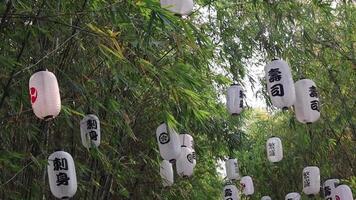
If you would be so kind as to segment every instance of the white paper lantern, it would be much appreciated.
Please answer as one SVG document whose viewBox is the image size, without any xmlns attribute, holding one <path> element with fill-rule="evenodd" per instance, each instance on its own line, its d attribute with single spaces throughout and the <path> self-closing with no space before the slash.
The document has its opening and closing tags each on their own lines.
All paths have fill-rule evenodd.
<svg viewBox="0 0 356 200">
<path fill-rule="evenodd" d="M 303 192 L 308 195 L 315 195 L 319 193 L 320 189 L 320 171 L 318 167 L 314 166 L 308 166 L 303 169 Z"/>
<path fill-rule="evenodd" d="M 236 159 L 231 158 L 225 161 L 225 165 L 227 177 L 230 180 L 236 180 L 240 179 L 239 168 L 238 164 L 238 160 Z"/>
<path fill-rule="evenodd" d="M 243 109 L 243 95 L 244 97 L 243 91 L 240 85 L 236 84 L 232 84 L 227 90 L 227 106 L 228 112 L 232 115 L 236 115 L 240 114 Z"/>
<path fill-rule="evenodd" d="M 339 179 L 329 179 L 325 181 L 323 187 L 324 196 L 325 200 L 336 200 L 335 195 L 335 190 L 337 186 L 340 182 Z"/>
<path fill-rule="evenodd" d="M 179 136 L 175 130 L 171 129 L 172 128 L 167 129 L 167 124 L 163 123 L 157 128 L 156 133 L 156 137 L 159 147 L 160 154 L 163 159 L 172 162 L 178 158 L 180 154 L 181 150 L 180 139 L 179 141 Z"/>
<path fill-rule="evenodd" d="M 224 200 L 238 200 L 240 199 L 239 194 L 239 192 L 236 186 L 231 184 L 224 186 L 223 194 Z"/>
<path fill-rule="evenodd" d="M 243 194 L 248 195 L 252 195 L 254 192 L 254 187 L 252 179 L 250 176 L 245 176 L 241 178 L 240 183 L 243 189 Z"/>
<path fill-rule="evenodd" d="M 273 105 L 278 108 L 286 108 L 292 106 L 295 102 L 296 97 L 295 92 L 294 83 L 290 69 L 287 63 L 282 60 L 276 59 L 266 65 L 265 70 L 265 75 L 267 83 L 267 89 Z"/>
<path fill-rule="evenodd" d="M 90 114 L 88 115 L 87 115 L 81 120 L 80 124 L 81 134 L 81 138 L 83 146 L 87 148 L 91 148 L 93 146 L 98 147 L 100 144 L 101 136 L 100 127 L 100 123 L 99 119 L 96 115 Z"/>
<path fill-rule="evenodd" d="M 162 179 L 162 183 L 164 187 L 172 186 L 174 182 L 174 176 L 172 164 L 169 161 L 163 160 L 160 165 L 160 175 Z"/>
<path fill-rule="evenodd" d="M 176 166 L 177 174 L 180 176 L 185 177 L 189 177 L 193 175 L 193 173 L 195 165 L 194 156 L 191 149 L 187 147 L 183 146 L 179 157 L 176 162 Z"/>
<path fill-rule="evenodd" d="M 350 187 L 346 185 L 341 185 L 337 187 L 336 186 L 335 192 L 335 196 L 337 200 L 353 200 L 353 196 L 352 191 Z"/>
<path fill-rule="evenodd" d="M 267 140 L 266 147 L 268 160 L 271 162 L 278 162 L 282 160 L 283 158 L 283 150 L 282 143 L 280 139 L 281 138 L 276 137 L 272 137 Z"/>
<path fill-rule="evenodd" d="M 35 114 L 38 118 L 48 120 L 56 117 L 60 113 L 61 107 L 61 102 L 58 83 L 56 77 L 53 73 L 47 70 L 45 71 L 38 71 L 32 75 L 29 81 L 29 86 L 30 98 L 33 110 Z"/>
<path fill-rule="evenodd" d="M 301 199 L 301 195 L 300 194 L 296 192 L 291 192 L 293 193 L 288 193 L 285 198 L 285 200 L 300 200 Z"/>
<path fill-rule="evenodd" d="M 318 94 L 317 89 L 315 84 L 312 80 L 308 79 L 301 79 L 295 83 L 296 97 L 295 108 L 295 112 L 297 120 L 302 123 L 312 123 L 316 121 L 320 118 L 320 108 Z"/>
<path fill-rule="evenodd" d="M 68 153 L 64 151 L 57 151 L 53 153 L 48 157 L 48 174 L 50 189 L 52 193 L 56 198 L 63 199 L 68 199 L 74 196 L 77 190 L 77 183 L 76 172 L 74 162 L 72 156 Z"/>
<path fill-rule="evenodd" d="M 188 15 L 192 12 L 194 5 L 193 0 L 160 0 L 161 7 L 165 8 L 174 13 L 180 15 Z"/>
<path fill-rule="evenodd" d="M 188 147 L 192 149 L 194 149 L 194 141 L 192 136 L 188 134 L 180 134 L 179 137 L 181 146 L 182 145 Z"/>
<path fill-rule="evenodd" d="M 260 199 L 263 200 L 272 200 L 270 196 L 264 196 Z"/>
</svg>

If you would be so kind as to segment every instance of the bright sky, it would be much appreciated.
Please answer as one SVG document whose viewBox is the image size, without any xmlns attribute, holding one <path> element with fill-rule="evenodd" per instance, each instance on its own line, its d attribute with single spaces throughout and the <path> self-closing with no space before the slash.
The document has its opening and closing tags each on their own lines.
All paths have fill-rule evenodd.
<svg viewBox="0 0 356 200">
<path fill-rule="evenodd" d="M 267 108 L 264 100 L 260 98 L 256 97 L 256 92 L 262 88 L 259 80 L 264 77 L 264 65 L 259 61 L 263 60 L 263 53 L 259 54 L 255 54 L 252 59 L 243 62 L 247 64 L 246 68 L 248 75 L 243 79 L 244 87 L 246 98 L 246 102 L 250 107 L 255 108 Z M 202 17 L 196 21 L 199 23 L 207 23 L 209 18 L 214 20 L 216 17 L 216 13 L 213 9 L 209 11 L 207 7 L 203 8 L 200 8 L 199 11 Z M 221 160 L 218 160 L 217 170 L 218 174 L 222 177 L 226 177 L 225 161 Z M 216 64 L 215 69 L 216 73 L 226 74 L 226 71 L 220 68 Z M 253 80 L 254 78 L 254 83 L 252 84 L 249 79 L 249 75 Z M 221 98 L 222 102 L 226 102 L 226 100 Z M 236 41 L 238 42 L 239 40 L 237 37 Z"/>
<path fill-rule="evenodd" d="M 261 85 L 259 80 L 264 78 L 264 65 L 263 65 L 257 61 L 257 60 L 261 59 L 256 56 L 246 63 L 250 64 L 246 67 L 248 71 L 248 75 L 252 77 L 255 81 L 256 82 L 252 84 L 249 80 L 248 76 L 247 75 L 244 79 L 246 99 L 247 104 L 253 108 L 266 108 L 265 100 L 260 97 L 256 97 L 256 93 L 257 91 L 262 89 L 263 86 Z"/>
<path fill-rule="evenodd" d="M 249 66 L 247 66 L 249 76 L 250 76 L 257 81 L 254 84 L 254 88 L 253 88 L 251 83 L 248 79 L 248 76 L 244 79 L 246 99 L 247 104 L 253 108 L 266 108 L 266 105 L 264 100 L 256 97 L 256 92 L 262 88 L 262 86 L 259 81 L 260 78 L 264 78 L 264 66 L 260 64 L 252 62 L 249 62 L 252 64 Z M 222 177 L 226 177 L 225 161 L 221 160 L 218 160 L 217 173 Z M 253 59 L 256 60 L 258 59 Z"/>
</svg>

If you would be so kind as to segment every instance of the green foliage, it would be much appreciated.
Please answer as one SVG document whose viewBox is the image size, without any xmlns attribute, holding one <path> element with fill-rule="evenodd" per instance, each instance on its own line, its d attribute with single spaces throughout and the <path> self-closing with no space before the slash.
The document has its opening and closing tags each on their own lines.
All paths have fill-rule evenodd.
<svg viewBox="0 0 356 200">
<path fill-rule="evenodd" d="M 355 77 L 355 26 L 356 20 L 355 7 L 352 2 L 271 0 L 239 1 L 224 0 L 214 1 L 198 0 L 194 12 L 188 17 L 180 18 L 161 8 L 158 0 L 95 1 L 36 1 L 10 0 L 0 4 L 0 173 L 0 199 L 51 199 L 46 172 L 47 157 L 55 148 L 62 148 L 74 156 L 79 186 L 75 199 L 220 199 L 224 180 L 217 172 L 218 161 L 236 155 L 241 165 L 241 174 L 253 176 L 257 193 L 250 199 L 257 199 L 268 194 L 274 199 L 283 199 L 286 192 L 301 191 L 301 172 L 304 166 L 313 164 L 320 166 L 323 181 L 329 177 L 340 178 L 356 192 L 355 166 L 356 156 Z M 274 110 L 266 93 L 263 78 L 255 79 L 255 66 L 262 66 L 275 55 L 281 57 L 291 64 L 295 81 L 303 76 L 314 80 L 317 84 L 322 101 L 322 117 L 316 124 L 305 126 L 295 121 L 293 109 L 285 112 Z M 176 176 L 174 187 L 163 189 L 159 175 L 160 158 L 155 137 L 155 130 L 162 120 L 181 132 L 189 132 L 194 136 L 198 161 L 194 176 L 188 180 Z M 60 86 L 62 102 L 61 114 L 54 120 L 47 123 L 35 118 L 28 100 L 28 81 L 33 71 L 41 67 L 47 68 L 56 74 Z M 246 79 L 257 89 L 256 96 L 266 99 L 268 112 L 256 109 L 248 109 L 238 117 L 229 116 L 222 101 L 227 85 L 234 81 L 241 83 L 248 90 Z M 98 149 L 87 150 L 80 144 L 79 121 L 88 112 L 95 113 L 101 119 L 102 141 Z M 284 147 L 284 160 L 277 164 L 272 164 L 267 161 L 265 153 L 265 141 L 272 134 L 281 137 Z"/>
</svg>

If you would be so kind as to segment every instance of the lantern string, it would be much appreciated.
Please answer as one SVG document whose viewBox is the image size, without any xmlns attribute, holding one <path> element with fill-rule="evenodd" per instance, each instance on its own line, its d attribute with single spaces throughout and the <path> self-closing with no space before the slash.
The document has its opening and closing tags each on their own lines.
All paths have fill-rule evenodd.
<svg viewBox="0 0 356 200">
<path fill-rule="evenodd" d="M 42 127 L 42 131 L 44 144 L 44 151 L 43 149 L 42 153 L 47 156 L 48 152 L 48 143 L 49 133 L 50 121 L 44 121 L 44 123 Z M 42 180 L 46 185 L 47 175 L 47 167 L 44 167 L 43 170 Z M 44 187 L 42 193 L 45 197 L 46 191 L 46 190 Z"/>
<path fill-rule="evenodd" d="M 310 124 L 306 124 L 307 133 L 308 133 L 310 140 L 310 145 L 309 149 L 311 157 L 311 160 L 314 165 L 315 159 L 316 161 L 316 156 L 315 154 L 313 144 L 314 146 L 313 141 L 313 137 L 312 132 L 310 128 Z"/>
<path fill-rule="evenodd" d="M 304 79 L 304 74 L 302 70 L 302 67 L 300 66 L 303 66 L 303 63 L 299 65 L 299 62 L 296 66 L 297 76 L 298 74 L 298 80 L 302 79 L 303 77 Z"/>
<path fill-rule="evenodd" d="M 299 80 L 304 78 L 303 66 L 305 66 L 305 62 L 304 59 L 298 59 L 298 64 L 296 65 L 296 69 L 298 77 Z M 302 47 L 301 47 L 303 52 L 306 52 L 305 43 L 303 43 Z M 301 37 L 305 37 L 304 34 L 304 32 L 302 32 L 303 36 Z"/>
</svg>

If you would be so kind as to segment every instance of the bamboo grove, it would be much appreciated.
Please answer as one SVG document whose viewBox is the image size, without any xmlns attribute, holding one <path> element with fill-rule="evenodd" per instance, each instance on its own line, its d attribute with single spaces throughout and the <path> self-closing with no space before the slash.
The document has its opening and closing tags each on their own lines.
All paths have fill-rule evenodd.
<svg viewBox="0 0 356 200">
<path fill-rule="evenodd" d="M 241 174 L 253 176 L 256 192 L 250 199 L 259 199 L 266 194 L 275 199 L 283 199 L 288 192 L 301 191 L 302 169 L 308 165 L 318 165 L 323 178 L 332 177 L 339 178 L 356 192 L 356 114 L 356 59 L 355 55 L 356 27 L 356 9 L 353 1 L 279 0 L 196 0 L 194 10 L 189 16 L 179 17 L 161 8 L 159 0 L 68 0 L 44 1 L 5 0 L 0 3 L 0 199 L 54 199 L 49 189 L 47 174 L 48 156 L 56 149 L 64 149 L 72 155 L 75 161 L 78 181 L 78 190 L 75 199 L 219 199 L 225 179 L 219 172 L 220 162 L 231 156 L 239 159 Z M 318 84 L 321 106 L 321 116 L 318 122 L 310 125 L 301 124 L 296 121 L 293 108 L 283 111 L 273 107 L 267 93 L 265 79 L 255 75 L 257 66 L 264 66 L 275 56 L 288 61 L 292 70 L 294 81 L 307 76 Z M 156 127 L 163 121 L 181 133 L 188 132 L 194 136 L 197 165 L 193 177 L 188 180 L 177 176 L 174 186 L 167 188 L 162 187 L 159 171 L 160 158 L 155 134 Z M 28 82 L 34 71 L 44 67 L 56 74 L 59 83 L 62 105 L 60 116 L 51 121 L 39 120 L 34 116 L 29 99 Z M 266 103 L 266 108 L 253 108 L 253 102 L 245 101 L 247 108 L 238 116 L 229 116 L 224 102 L 226 89 L 233 82 L 239 83 L 245 90 L 254 91 L 254 95 Z M 102 135 L 100 147 L 88 150 L 82 146 L 80 138 L 80 121 L 86 113 L 94 113 L 100 118 Z M 265 142 L 271 135 L 277 135 L 283 140 L 284 160 L 277 164 L 272 164 L 266 159 Z"/>
</svg>

